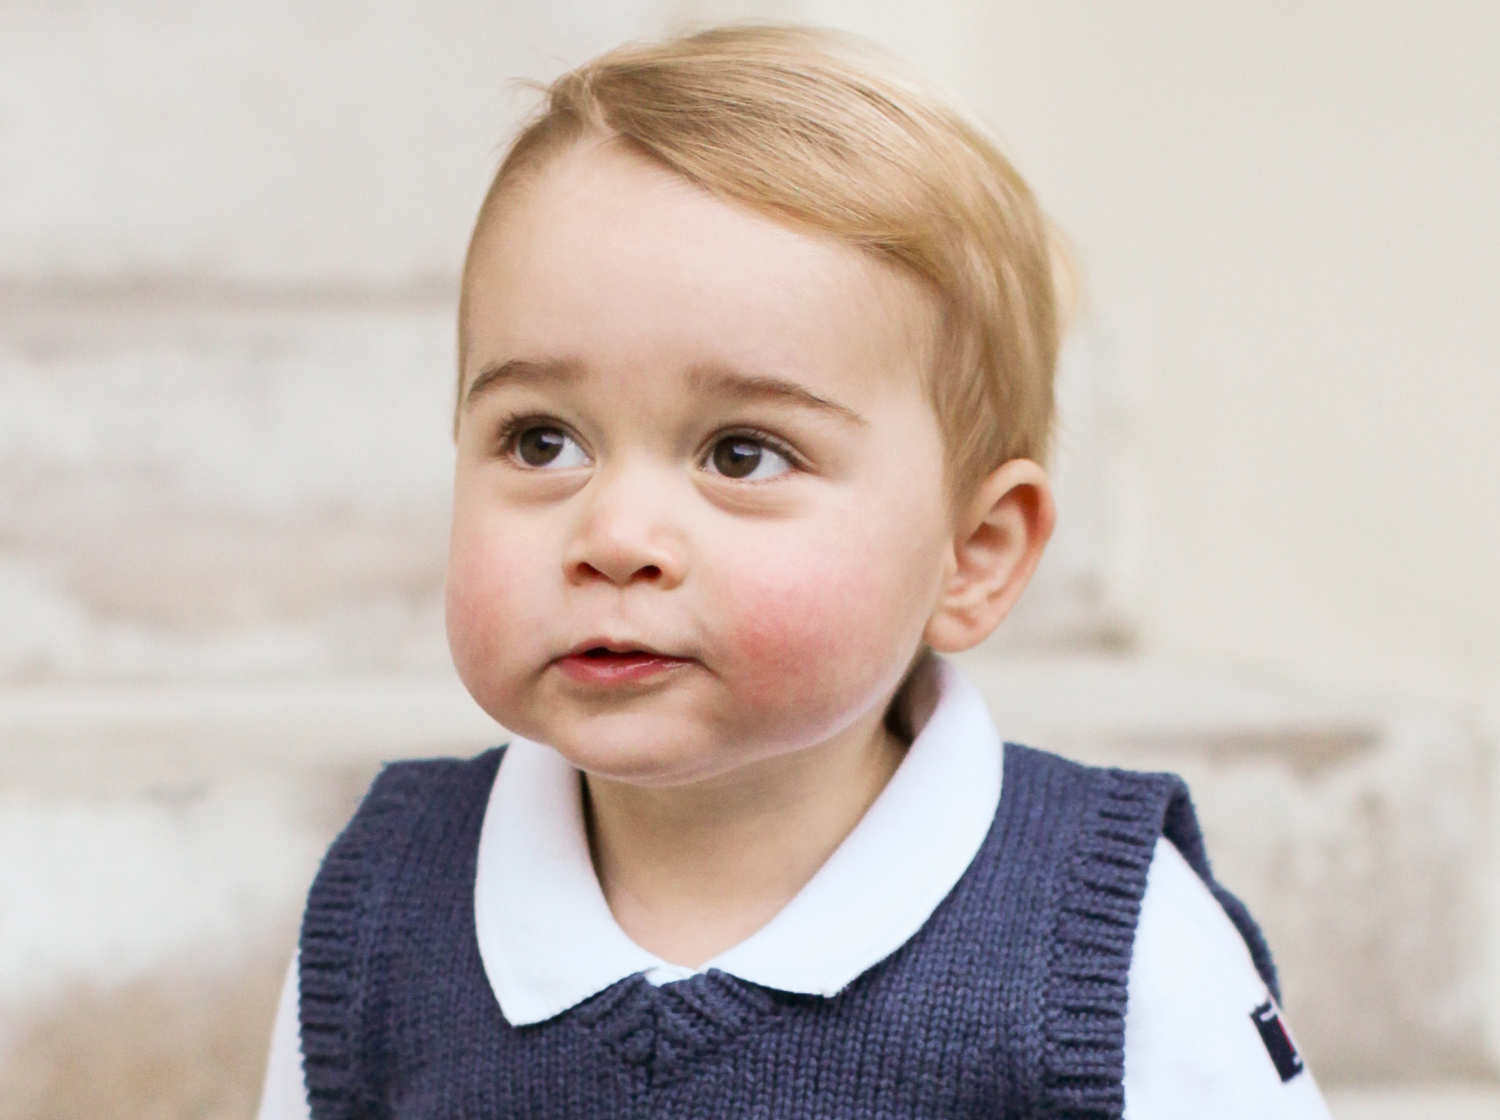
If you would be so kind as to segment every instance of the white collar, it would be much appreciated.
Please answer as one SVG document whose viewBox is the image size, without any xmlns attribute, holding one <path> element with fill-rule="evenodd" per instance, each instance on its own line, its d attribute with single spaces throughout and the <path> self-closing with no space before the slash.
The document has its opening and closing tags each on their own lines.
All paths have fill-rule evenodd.
<svg viewBox="0 0 1500 1120">
<path fill-rule="evenodd" d="M 895 774 L 849 835 L 797 895 L 764 927 L 703 965 L 766 988 L 831 997 L 912 937 L 964 873 L 983 841 L 1000 801 L 1002 748 L 981 696 L 952 663 L 931 655 L 924 657 L 902 695 L 905 723 L 917 733 Z M 659 984 L 692 976 L 694 971 L 664 962 L 629 939 L 612 917 L 594 872 L 587 844 L 578 772 L 549 747 L 515 737 L 503 756 L 488 802 L 478 846 L 475 891 L 476 929 L 481 962 L 506 1020 L 516 1026 L 545 1021 L 633 973 Z"/>
</svg>

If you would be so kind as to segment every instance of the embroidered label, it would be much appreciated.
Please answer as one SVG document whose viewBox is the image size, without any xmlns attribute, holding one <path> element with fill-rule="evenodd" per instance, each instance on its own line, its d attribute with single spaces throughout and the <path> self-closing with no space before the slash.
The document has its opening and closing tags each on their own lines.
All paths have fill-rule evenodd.
<svg viewBox="0 0 1500 1120">
<path fill-rule="evenodd" d="M 1273 1000 L 1268 1000 L 1254 1009 L 1250 1016 L 1255 1025 L 1282 1082 L 1288 1082 L 1304 1070 L 1304 1063 Z"/>
</svg>

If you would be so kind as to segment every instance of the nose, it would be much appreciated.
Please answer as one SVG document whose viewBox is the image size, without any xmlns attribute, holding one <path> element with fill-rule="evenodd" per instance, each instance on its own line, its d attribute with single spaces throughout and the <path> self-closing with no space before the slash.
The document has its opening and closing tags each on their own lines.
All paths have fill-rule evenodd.
<svg viewBox="0 0 1500 1120">
<path fill-rule="evenodd" d="M 645 469 L 619 469 L 594 475 L 579 496 L 582 500 L 578 521 L 564 551 L 565 575 L 573 584 L 601 580 L 623 587 L 633 583 L 649 583 L 667 589 L 681 583 L 685 570 L 686 547 L 680 515 L 671 513 L 672 501 L 664 480 Z"/>
</svg>

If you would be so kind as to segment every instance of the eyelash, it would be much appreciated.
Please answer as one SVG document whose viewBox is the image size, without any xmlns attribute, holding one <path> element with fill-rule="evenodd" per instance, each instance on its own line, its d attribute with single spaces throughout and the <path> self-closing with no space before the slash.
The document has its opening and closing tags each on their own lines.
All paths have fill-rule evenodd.
<svg viewBox="0 0 1500 1120">
<path fill-rule="evenodd" d="M 725 439 L 746 438 L 754 441 L 785 458 L 793 471 L 801 472 L 806 469 L 805 460 L 785 441 L 769 432 L 759 428 L 740 426 L 725 429 L 714 434 L 698 461 L 704 463 L 714 446 Z M 576 440 L 566 425 L 549 416 L 532 413 L 515 413 L 501 419 L 497 426 L 494 441 L 497 453 L 509 457 L 514 455 L 516 439 L 531 427 L 552 427 L 567 433 Z"/>
<path fill-rule="evenodd" d="M 806 464 L 802 457 L 785 441 L 769 432 L 755 427 L 734 427 L 715 433 L 700 458 L 700 462 L 706 460 L 715 446 L 723 440 L 737 438 L 748 439 L 783 457 L 789 464 L 791 471 L 801 472 L 806 470 Z M 751 485 L 761 485 L 761 481 Z"/>
<path fill-rule="evenodd" d="M 566 426 L 545 415 L 530 413 L 513 413 L 502 418 L 497 425 L 494 440 L 495 449 L 497 454 L 509 456 L 514 453 L 516 440 L 526 430 L 533 427 L 552 427 L 567 432 Z"/>
</svg>

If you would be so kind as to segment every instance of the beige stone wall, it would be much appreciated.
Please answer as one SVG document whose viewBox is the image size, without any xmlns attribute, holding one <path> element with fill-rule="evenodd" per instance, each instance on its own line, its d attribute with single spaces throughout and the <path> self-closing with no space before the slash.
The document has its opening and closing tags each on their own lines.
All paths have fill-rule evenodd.
<svg viewBox="0 0 1500 1120">
<path fill-rule="evenodd" d="M 1495 18 L 1472 5 L 1215 8 L 1159 1 L 1141 5 L 652 0 L 605 4 L 99 3 L 0 6 L 0 152 L 0 260 L 0 901 L 0 1116 L 245 1116 L 254 1097 L 271 1002 L 310 870 L 380 757 L 478 750 L 501 733 L 470 705 L 447 666 L 440 619 L 456 274 L 471 218 L 507 131 L 527 104 L 508 80 L 547 76 L 613 42 L 703 17 L 800 16 L 862 30 L 893 45 L 988 120 L 1074 241 L 1089 293 L 1061 372 L 1060 530 L 1037 583 L 989 649 L 970 658 L 1007 736 L 1101 759 L 1179 769 L 1192 781 L 1220 868 L 1262 917 L 1280 954 L 1298 1033 L 1325 1079 L 1351 1086 L 1350 1117 L 1425 1102 L 1432 1115 L 1484 1115 L 1500 1056 L 1500 924 L 1496 848 L 1500 619 L 1491 416 L 1500 413 L 1496 327 L 1488 311 L 1487 202 L 1496 193 L 1495 76 L 1478 58 Z"/>
</svg>

